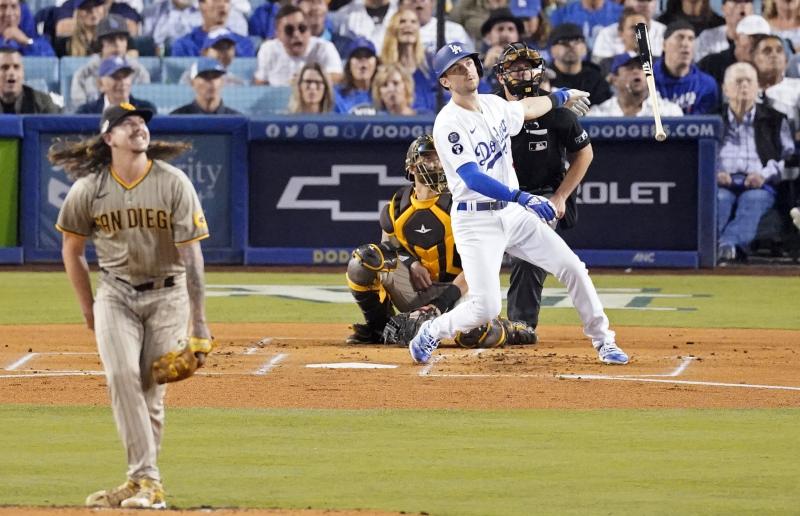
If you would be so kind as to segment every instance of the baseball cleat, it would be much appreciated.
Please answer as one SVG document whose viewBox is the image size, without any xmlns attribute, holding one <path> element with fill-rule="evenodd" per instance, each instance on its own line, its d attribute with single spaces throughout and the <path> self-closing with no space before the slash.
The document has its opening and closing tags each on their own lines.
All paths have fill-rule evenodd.
<svg viewBox="0 0 800 516">
<path fill-rule="evenodd" d="M 383 339 L 382 332 L 376 332 L 369 325 L 365 324 L 354 323 L 351 328 L 355 331 L 346 340 L 346 344 L 383 344 Z"/>
<path fill-rule="evenodd" d="M 165 495 L 163 488 L 160 482 L 146 478 L 141 480 L 139 490 L 137 493 L 121 502 L 120 507 L 125 508 L 166 509 Z"/>
<path fill-rule="evenodd" d="M 602 347 L 598 349 L 599 360 L 605 364 L 620 365 L 624 365 L 628 363 L 629 359 L 628 355 L 623 351 L 613 342 L 603 344 Z"/>
<path fill-rule="evenodd" d="M 426 364 L 430 359 L 433 352 L 439 345 L 439 340 L 435 338 L 430 334 L 429 330 L 432 320 L 429 320 L 422 323 L 419 330 L 413 339 L 409 342 L 409 351 L 412 358 L 415 363 Z"/>
<path fill-rule="evenodd" d="M 98 491 L 89 495 L 84 504 L 89 507 L 98 507 L 115 508 L 120 507 L 121 502 L 137 494 L 139 490 L 139 486 L 134 480 L 127 480 L 124 484 L 112 489 Z"/>
</svg>

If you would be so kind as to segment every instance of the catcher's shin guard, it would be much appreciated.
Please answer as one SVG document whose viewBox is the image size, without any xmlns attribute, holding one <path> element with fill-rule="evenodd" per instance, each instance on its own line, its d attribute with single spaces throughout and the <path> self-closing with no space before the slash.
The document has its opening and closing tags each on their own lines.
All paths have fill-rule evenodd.
<svg viewBox="0 0 800 516">
<path fill-rule="evenodd" d="M 506 345 L 517 345 L 534 344 L 538 341 L 535 331 L 525 323 L 520 321 L 511 321 L 499 316 L 487 324 L 466 332 L 458 332 L 455 338 L 456 343 L 465 348 L 487 348 L 500 347 Z"/>
</svg>

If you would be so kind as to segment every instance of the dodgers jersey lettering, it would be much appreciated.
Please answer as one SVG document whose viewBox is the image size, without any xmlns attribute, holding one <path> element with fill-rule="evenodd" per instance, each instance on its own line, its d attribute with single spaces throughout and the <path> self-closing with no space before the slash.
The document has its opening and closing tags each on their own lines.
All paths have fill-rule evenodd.
<svg viewBox="0 0 800 516">
<path fill-rule="evenodd" d="M 481 171 L 513 189 L 518 188 L 518 182 L 513 166 L 510 137 L 520 132 L 524 121 L 524 108 L 521 102 L 509 102 L 495 95 L 487 94 L 478 94 L 480 112 L 470 111 L 459 106 L 452 101 L 445 105 L 436 118 L 433 131 L 434 143 L 447 178 L 448 186 L 454 202 L 469 201 L 490 201 L 494 200 L 469 189 L 457 173 L 457 169 L 464 164 L 471 162 L 476 163 Z"/>
<path fill-rule="evenodd" d="M 197 195 L 186 173 L 162 161 L 152 161 L 148 171 L 139 181 L 128 185 L 110 169 L 78 179 L 70 189 L 59 213 L 57 229 L 91 238 L 96 249 L 100 267 L 135 285 L 155 278 L 183 273 L 184 269 L 175 245 L 185 244 L 209 237 L 208 227 Z"/>
</svg>

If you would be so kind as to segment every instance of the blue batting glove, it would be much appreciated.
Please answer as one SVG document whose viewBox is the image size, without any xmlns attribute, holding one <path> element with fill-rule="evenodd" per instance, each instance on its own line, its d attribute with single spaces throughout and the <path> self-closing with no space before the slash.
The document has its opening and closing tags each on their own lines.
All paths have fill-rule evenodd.
<svg viewBox="0 0 800 516">
<path fill-rule="evenodd" d="M 550 95 L 554 102 L 554 106 L 557 107 L 563 106 L 566 103 L 570 96 L 569 90 L 560 88 L 554 88 Z"/>
<path fill-rule="evenodd" d="M 547 199 L 543 197 L 520 191 L 517 200 L 518 203 L 541 218 L 544 222 L 549 223 L 556 218 L 555 210 Z"/>
</svg>

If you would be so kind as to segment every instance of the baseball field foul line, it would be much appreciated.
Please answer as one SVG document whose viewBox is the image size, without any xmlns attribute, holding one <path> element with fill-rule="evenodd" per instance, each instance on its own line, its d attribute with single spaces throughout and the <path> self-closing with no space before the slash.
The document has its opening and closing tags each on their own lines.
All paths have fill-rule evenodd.
<svg viewBox="0 0 800 516">
<path fill-rule="evenodd" d="M 288 357 L 288 353 L 281 353 L 274 356 L 254 373 L 254 375 L 259 376 L 265 375 L 269 372 L 283 360 Z"/>
<path fill-rule="evenodd" d="M 20 367 L 36 356 L 38 353 L 33 352 L 29 352 L 16 361 L 11 364 L 4 369 L 8 371 L 13 371 Z"/>
<path fill-rule="evenodd" d="M 756 384 L 715 382 L 661 379 L 628 377 L 597 375 L 580 375 L 571 374 L 567 375 L 560 375 L 557 377 L 562 379 L 593 380 L 630 381 L 636 382 L 661 383 L 687 385 L 748 388 L 757 389 L 779 390 L 800 391 L 800 387 Z"/>
</svg>

